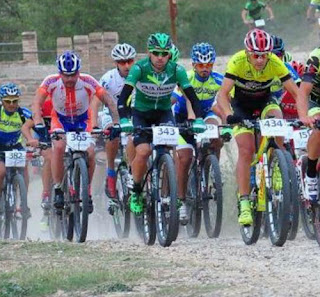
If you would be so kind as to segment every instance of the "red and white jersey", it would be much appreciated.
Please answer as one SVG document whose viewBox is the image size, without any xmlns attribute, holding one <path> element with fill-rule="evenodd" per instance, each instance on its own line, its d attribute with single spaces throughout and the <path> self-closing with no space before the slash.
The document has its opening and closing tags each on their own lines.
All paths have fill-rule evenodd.
<svg viewBox="0 0 320 297">
<path fill-rule="evenodd" d="M 50 96 L 52 100 L 53 110 L 59 114 L 64 116 L 71 117 L 75 117 L 84 114 L 89 108 L 90 103 L 94 95 L 100 97 L 105 91 L 103 87 L 98 83 L 98 81 L 91 76 L 86 74 L 80 73 L 77 81 L 75 86 L 71 88 L 66 88 L 61 78 L 60 74 L 52 75 L 47 76 L 41 84 L 39 88 L 39 92 L 44 92 L 46 96 Z"/>
</svg>

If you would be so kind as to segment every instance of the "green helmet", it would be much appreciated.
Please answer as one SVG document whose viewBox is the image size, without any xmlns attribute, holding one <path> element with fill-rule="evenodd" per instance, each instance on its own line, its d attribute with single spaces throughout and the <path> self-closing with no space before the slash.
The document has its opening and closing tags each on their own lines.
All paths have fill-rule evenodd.
<svg viewBox="0 0 320 297">
<path fill-rule="evenodd" d="M 171 39 L 169 35 L 165 33 L 153 33 L 155 34 L 151 34 L 148 39 L 147 46 L 149 51 L 159 50 L 160 51 L 170 51 L 172 44 Z"/>
<path fill-rule="evenodd" d="M 178 48 L 172 43 L 172 46 L 170 50 L 171 56 L 171 58 L 170 58 L 173 62 L 177 62 L 180 56 L 180 52 Z"/>
<path fill-rule="evenodd" d="M 293 60 L 292 56 L 289 52 L 285 51 L 285 53 L 283 57 L 283 62 L 288 63 L 292 61 Z"/>
</svg>

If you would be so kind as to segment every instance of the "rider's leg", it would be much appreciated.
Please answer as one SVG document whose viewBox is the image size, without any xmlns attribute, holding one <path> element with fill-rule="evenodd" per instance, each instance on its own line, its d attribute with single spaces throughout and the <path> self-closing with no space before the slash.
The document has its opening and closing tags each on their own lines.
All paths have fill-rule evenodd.
<svg viewBox="0 0 320 297">
<path fill-rule="evenodd" d="M 193 155 L 193 151 L 192 146 L 190 147 L 180 148 L 178 147 L 176 152 L 177 156 L 176 160 L 177 176 L 178 189 L 178 193 L 177 193 L 180 200 L 185 200 L 187 188 L 188 179 L 189 173 L 189 169 L 192 161 Z"/>
<path fill-rule="evenodd" d="M 42 171 L 42 183 L 43 187 L 42 196 L 42 202 L 41 204 L 44 209 L 46 209 L 50 207 L 49 202 L 49 198 L 51 190 L 52 177 L 51 170 L 51 164 L 52 150 L 50 149 L 46 149 L 48 150 L 43 150 L 41 153 L 44 159 L 44 161 Z"/>
<path fill-rule="evenodd" d="M 129 137 L 128 135 L 127 151 L 128 160 L 130 167 L 135 156 L 135 147 L 134 145 L 132 136 L 130 135 Z"/>
<path fill-rule="evenodd" d="M 53 142 L 52 157 L 51 164 L 52 176 L 55 186 L 55 193 L 54 204 L 56 208 L 63 208 L 64 204 L 64 195 L 61 188 L 61 185 L 64 173 L 64 155 L 66 144 L 64 140 L 54 140 Z"/>
<path fill-rule="evenodd" d="M 116 181 L 115 162 L 115 158 L 116 158 L 119 147 L 119 138 L 118 138 L 111 141 L 107 141 L 105 146 L 107 158 L 106 177 L 107 175 L 106 182 L 106 186 L 105 190 L 107 195 L 111 198 L 115 198 L 116 194 Z"/>
<path fill-rule="evenodd" d="M 142 143 L 138 145 L 137 145 L 135 150 L 136 152 L 135 156 L 132 162 L 132 169 L 133 179 L 135 184 L 141 184 L 143 177 L 146 172 L 147 168 L 147 163 L 148 159 L 151 154 L 152 151 L 150 145 L 147 143 Z"/>
<path fill-rule="evenodd" d="M 3 160 L 1 160 L 0 163 L 0 190 L 2 190 L 3 183 L 6 172 L 5 164 Z"/>
</svg>

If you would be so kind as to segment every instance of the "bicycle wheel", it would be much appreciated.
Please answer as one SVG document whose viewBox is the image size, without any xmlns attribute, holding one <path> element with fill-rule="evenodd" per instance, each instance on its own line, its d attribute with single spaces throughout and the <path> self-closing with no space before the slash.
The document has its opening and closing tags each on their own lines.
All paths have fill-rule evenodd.
<svg viewBox="0 0 320 297">
<path fill-rule="evenodd" d="M 156 201 L 156 227 L 158 240 L 161 246 L 165 247 L 170 246 L 173 241 L 177 238 L 179 228 L 179 224 L 177 204 L 177 198 L 176 177 L 175 166 L 172 157 L 168 153 L 164 153 L 160 158 L 158 162 L 158 176 L 157 180 Z"/>
<path fill-rule="evenodd" d="M 278 246 L 282 246 L 286 242 L 290 225 L 290 208 L 291 204 L 290 189 L 290 180 L 289 171 L 286 158 L 281 149 L 275 149 L 271 152 L 268 164 L 268 168 L 270 175 L 270 180 L 271 186 L 268 190 L 267 203 L 267 220 L 269 228 L 269 233 L 272 244 Z"/>
<path fill-rule="evenodd" d="M 155 200 L 153 196 L 152 195 L 152 185 L 151 187 L 152 180 L 152 176 L 150 171 L 147 175 L 143 191 L 143 195 L 145 199 L 145 205 L 143 214 L 141 215 L 137 218 L 137 223 L 139 219 L 139 231 L 141 234 L 145 244 L 148 245 L 152 245 L 155 243 L 156 235 L 156 221 L 155 204 Z"/>
<path fill-rule="evenodd" d="M 72 176 L 75 194 L 73 204 L 74 204 L 73 211 L 69 217 L 69 225 L 73 221 L 76 238 L 77 242 L 83 242 L 86 240 L 88 225 L 89 211 L 88 213 L 89 203 L 89 182 L 88 171 L 86 163 L 84 158 L 79 158 L 74 161 L 74 166 Z"/>
<path fill-rule="evenodd" d="M 308 239 L 315 240 L 315 235 L 313 223 L 313 212 L 311 208 L 311 205 L 309 200 L 305 199 L 304 194 L 303 196 L 302 186 L 300 186 L 299 193 L 299 205 L 301 217 L 301 220 L 304 231 Z M 303 183 L 304 180 L 307 167 L 307 156 L 302 157 L 301 171 L 302 175 L 300 178 L 300 183 Z"/>
<path fill-rule="evenodd" d="M 128 175 L 128 171 L 127 167 L 125 163 L 121 163 L 118 167 L 117 172 L 116 188 L 117 194 L 118 205 L 114 206 L 113 213 L 113 220 L 116 232 L 119 238 L 127 238 L 129 234 L 130 226 L 130 211 L 128 207 L 129 191 L 127 185 Z"/>
<path fill-rule="evenodd" d="M 320 247 L 320 205 L 316 204 L 312 204 L 311 207 L 311 208 L 313 215 L 313 226 L 315 238 L 317 242 L 319 245 Z"/>
<path fill-rule="evenodd" d="M 222 219 L 223 204 L 222 187 L 221 174 L 220 169 L 219 162 L 216 156 L 210 153 L 205 159 L 202 170 L 202 179 L 204 183 L 204 189 L 202 193 L 203 209 L 204 221 L 207 234 L 209 238 L 214 238 L 219 237 L 221 229 Z"/>
<path fill-rule="evenodd" d="M 294 162 L 291 155 L 288 151 L 283 151 L 283 152 L 285 156 L 289 171 L 290 187 L 290 199 L 291 197 L 290 203 L 291 201 L 290 208 L 290 224 L 288 236 L 287 240 L 294 240 L 296 237 L 298 229 L 299 221 L 299 190 L 296 171 L 295 168 Z"/>
<path fill-rule="evenodd" d="M 56 240 L 60 239 L 61 235 L 61 230 L 60 219 L 56 212 L 55 208 L 53 204 L 53 198 L 55 194 L 54 188 L 52 186 L 51 193 L 51 194 L 49 198 L 50 206 L 50 208 L 48 212 L 48 216 L 49 232 L 50 239 L 55 240 Z"/>
<path fill-rule="evenodd" d="M 192 164 L 188 179 L 187 190 L 186 201 L 187 209 L 189 216 L 189 220 L 187 226 L 186 224 L 187 233 L 189 237 L 194 238 L 198 236 L 200 231 L 201 225 L 201 205 L 198 182 L 196 164 Z"/>
</svg>

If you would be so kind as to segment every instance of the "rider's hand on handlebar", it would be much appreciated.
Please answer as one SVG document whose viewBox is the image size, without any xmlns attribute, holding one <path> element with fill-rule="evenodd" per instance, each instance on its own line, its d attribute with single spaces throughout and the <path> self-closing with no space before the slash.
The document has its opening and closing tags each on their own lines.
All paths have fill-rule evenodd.
<svg viewBox="0 0 320 297">
<path fill-rule="evenodd" d="M 234 115 L 228 115 L 226 119 L 227 123 L 231 125 L 234 124 L 238 124 L 242 122 L 243 120 L 243 119 L 240 115 L 236 115 L 232 114 Z"/>
<path fill-rule="evenodd" d="M 35 148 L 39 146 L 39 141 L 36 139 L 32 139 L 28 141 L 27 144 L 27 145 Z"/>
<path fill-rule="evenodd" d="M 303 116 L 298 118 L 300 119 L 300 120 L 305 126 L 312 127 L 314 123 L 316 120 L 316 118 L 312 116 Z"/>
</svg>

